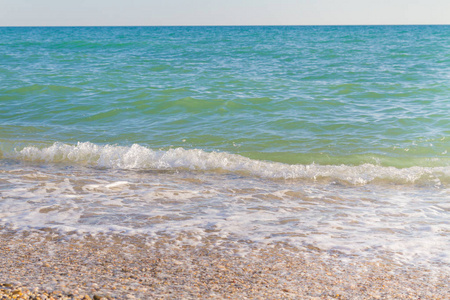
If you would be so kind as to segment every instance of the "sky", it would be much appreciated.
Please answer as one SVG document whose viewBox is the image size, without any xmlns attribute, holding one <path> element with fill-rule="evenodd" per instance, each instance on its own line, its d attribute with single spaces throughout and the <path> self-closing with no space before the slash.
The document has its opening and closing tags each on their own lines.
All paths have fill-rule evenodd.
<svg viewBox="0 0 450 300">
<path fill-rule="evenodd" d="M 450 24 L 450 0 L 0 0 L 0 26 L 129 26 L 138 25 L 142 26 L 175 25 L 354 25 L 377 24 Z"/>
</svg>

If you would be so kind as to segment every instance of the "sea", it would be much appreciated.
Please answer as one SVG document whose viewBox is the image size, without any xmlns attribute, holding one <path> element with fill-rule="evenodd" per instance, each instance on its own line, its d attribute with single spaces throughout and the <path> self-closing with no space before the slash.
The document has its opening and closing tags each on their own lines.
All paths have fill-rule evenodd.
<svg viewBox="0 0 450 300">
<path fill-rule="evenodd" d="M 307 252 L 336 253 L 342 258 L 357 257 L 450 272 L 450 26 L 258 26 L 216 27 L 0 27 L 0 230 L 35 231 L 46 229 L 77 236 L 103 234 L 172 238 L 180 245 L 200 245 L 206 241 L 224 249 L 232 246 L 243 252 L 254 246 L 282 245 Z"/>
</svg>

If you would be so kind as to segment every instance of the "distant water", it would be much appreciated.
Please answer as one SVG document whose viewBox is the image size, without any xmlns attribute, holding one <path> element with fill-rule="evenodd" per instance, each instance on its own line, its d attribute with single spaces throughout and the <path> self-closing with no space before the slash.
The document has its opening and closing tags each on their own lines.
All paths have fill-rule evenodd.
<svg viewBox="0 0 450 300">
<path fill-rule="evenodd" d="M 296 246 L 374 258 L 392 259 L 396 262 L 449 268 L 450 258 L 450 26 L 324 26 L 320 27 L 131 27 L 71 28 L 0 28 L 0 226 L 19 229 L 55 228 L 62 231 L 144 233 L 148 235 L 183 235 L 185 243 L 201 243 L 203 239 L 240 243 L 244 240 L 259 243 L 286 242 Z"/>
</svg>

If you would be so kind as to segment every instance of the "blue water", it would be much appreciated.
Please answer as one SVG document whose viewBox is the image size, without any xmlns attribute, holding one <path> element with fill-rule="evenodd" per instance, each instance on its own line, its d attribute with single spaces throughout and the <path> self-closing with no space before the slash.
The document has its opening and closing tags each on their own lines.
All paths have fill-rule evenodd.
<svg viewBox="0 0 450 300">
<path fill-rule="evenodd" d="M 309 245 L 363 255 L 397 256 L 399 261 L 424 261 L 448 264 L 450 179 L 450 26 L 329 26 L 281 27 L 134 27 L 0 28 L 0 226 L 30 230 L 45 227 L 67 230 L 142 232 L 149 235 L 195 231 L 200 238 L 206 238 L 212 227 L 231 240 L 247 239 L 260 242 L 286 241 L 298 245 Z"/>
<path fill-rule="evenodd" d="M 422 166 L 448 166 L 449 130 L 449 26 L 351 26 L 347 27 L 166 27 L 108 28 L 2 28 L 0 81 L 1 141 L 15 146 L 50 145 L 56 142 L 71 144 L 88 141 L 98 144 L 143 145 L 153 149 L 176 147 L 235 153 L 251 158 L 289 163 L 351 164 L 374 163 L 399 167 Z"/>
</svg>

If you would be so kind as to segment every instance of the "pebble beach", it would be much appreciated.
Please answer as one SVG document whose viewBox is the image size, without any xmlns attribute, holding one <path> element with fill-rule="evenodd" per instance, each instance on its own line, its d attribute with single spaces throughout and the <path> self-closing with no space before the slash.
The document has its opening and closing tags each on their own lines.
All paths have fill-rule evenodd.
<svg viewBox="0 0 450 300">
<path fill-rule="evenodd" d="M 357 257 L 343 259 L 339 254 L 323 253 L 319 250 L 301 251 L 281 244 L 263 247 L 254 246 L 244 255 L 229 249 L 225 251 L 206 243 L 202 246 L 175 246 L 171 239 L 147 239 L 141 236 L 103 236 L 67 237 L 51 231 L 35 232 L 19 232 L 9 231 L 1 234 L 0 263 L 0 299 L 446 299 L 450 298 L 449 275 L 432 273 L 428 270 L 398 265 L 381 261 L 365 261 Z"/>
</svg>

